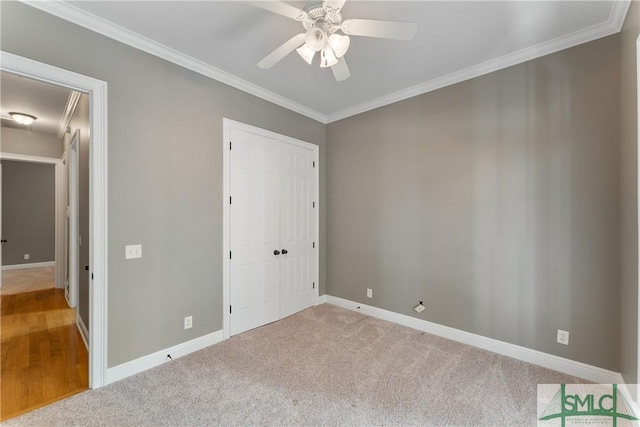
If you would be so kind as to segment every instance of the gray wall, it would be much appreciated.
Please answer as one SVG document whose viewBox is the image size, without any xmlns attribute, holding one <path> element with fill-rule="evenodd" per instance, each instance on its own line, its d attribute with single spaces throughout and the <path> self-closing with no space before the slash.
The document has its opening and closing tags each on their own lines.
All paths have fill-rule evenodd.
<svg viewBox="0 0 640 427">
<path fill-rule="evenodd" d="M 638 383 L 637 375 L 638 315 L 638 248 L 637 185 L 637 141 L 638 136 L 637 121 L 637 74 L 636 41 L 640 33 L 640 4 L 634 0 L 629 11 L 620 37 L 621 41 L 621 193 L 621 276 L 620 310 L 621 318 L 621 351 L 620 370 L 626 382 L 632 384 Z M 635 388 L 631 388 L 635 394 Z"/>
<path fill-rule="evenodd" d="M 109 363 L 111 367 L 222 328 L 221 286 L 222 206 L 222 117 L 227 117 L 320 145 L 321 187 L 321 292 L 368 303 L 411 316 L 417 299 L 423 299 L 429 309 L 418 317 L 614 370 L 619 368 L 620 199 L 619 90 L 620 40 L 616 35 L 332 124 L 324 125 L 16 2 L 1 2 L 1 49 L 100 79 L 109 83 Z M 124 244 L 143 243 L 143 260 L 124 261 Z M 557 328 L 571 331 L 571 345 L 567 347 L 554 343 Z M 181 319 L 194 315 L 194 328 L 184 332 Z M 364 298 L 366 287 L 374 288 L 374 299 Z"/>
<path fill-rule="evenodd" d="M 0 32 L 1 48 L 6 51 L 106 81 L 108 85 L 109 238 L 108 367 L 113 366 L 221 329 L 222 324 L 222 118 L 226 117 L 320 145 L 320 174 L 325 177 L 325 125 L 280 107 L 17 2 L 1 2 Z M 138 243 L 143 245 L 143 259 L 124 261 L 124 245 Z M 321 227 L 320 248 L 324 247 L 324 183 L 321 179 Z M 193 329 L 183 330 L 183 317 L 193 315 Z M 321 292 L 324 288 L 324 248 L 321 252 Z"/>
<path fill-rule="evenodd" d="M 70 132 L 65 134 L 62 141 L 66 151 L 76 130 L 79 130 L 79 145 L 78 149 L 79 165 L 79 205 L 79 232 L 81 243 L 79 250 L 79 260 L 78 267 L 79 289 L 78 311 L 85 325 L 89 330 L 89 282 L 90 272 L 85 270 L 85 266 L 90 265 L 89 257 L 90 253 L 89 214 L 89 157 L 90 147 L 89 128 L 90 124 L 89 107 L 89 96 L 83 93 L 69 123 Z"/>
<path fill-rule="evenodd" d="M 56 136 L 18 129 L 12 128 L 0 127 L 0 151 L 6 153 L 56 158 L 61 158 L 63 151 L 63 146 L 61 141 Z"/>
<path fill-rule="evenodd" d="M 51 164 L 42 164 L 2 160 L 2 237 L 8 241 L 2 244 L 2 265 L 13 265 L 44 262 L 50 262 L 55 260 L 55 166 Z M 30 254 L 30 260 L 24 260 L 24 254 Z"/>
<path fill-rule="evenodd" d="M 619 305 L 620 255 L 619 36 L 615 35 L 327 125 L 327 139 L 327 293 L 511 343 L 613 370 L 619 367 Z M 557 328 L 570 331 L 570 346 L 555 343 Z M 419 316 L 411 308 L 423 299 L 428 309 Z M 366 298 L 366 288 L 373 288 L 373 299 Z"/>
</svg>

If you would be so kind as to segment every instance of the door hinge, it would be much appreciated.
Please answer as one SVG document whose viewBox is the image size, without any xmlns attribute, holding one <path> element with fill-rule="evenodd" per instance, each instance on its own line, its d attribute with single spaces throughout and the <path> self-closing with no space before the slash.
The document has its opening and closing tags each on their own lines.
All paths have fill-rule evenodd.
<svg viewBox="0 0 640 427">
<path fill-rule="evenodd" d="M 230 204 L 232 204 L 232 196 L 230 196 Z"/>
<path fill-rule="evenodd" d="M 315 208 L 315 201 L 312 202 L 312 207 Z"/>
<path fill-rule="evenodd" d="M 93 280 L 94 279 L 93 272 L 91 275 L 91 280 Z"/>
<path fill-rule="evenodd" d="M 232 259 L 232 251 L 230 251 L 230 259 Z"/>
<path fill-rule="evenodd" d="M 315 161 L 312 162 L 312 167 L 315 168 Z"/>
<path fill-rule="evenodd" d="M 229 145 L 229 149 L 232 150 L 232 143 L 230 140 Z"/>
<path fill-rule="evenodd" d="M 315 242 L 312 242 L 312 248 L 315 248 Z"/>
<path fill-rule="evenodd" d="M 230 304 L 230 314 L 232 314 L 232 307 Z"/>
<path fill-rule="evenodd" d="M 315 289 L 315 282 L 313 282 L 312 288 Z"/>
</svg>

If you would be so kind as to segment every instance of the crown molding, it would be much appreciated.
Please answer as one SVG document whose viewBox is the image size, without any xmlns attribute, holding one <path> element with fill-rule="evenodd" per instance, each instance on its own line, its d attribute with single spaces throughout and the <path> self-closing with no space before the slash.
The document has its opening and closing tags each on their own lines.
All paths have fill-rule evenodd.
<svg viewBox="0 0 640 427">
<path fill-rule="evenodd" d="M 632 0 L 613 0 L 613 5 L 609 19 L 609 23 L 614 26 L 618 30 L 615 32 L 620 32 L 623 26 L 631 4 Z"/>
<path fill-rule="evenodd" d="M 612 0 L 613 5 L 608 21 L 604 22 L 513 53 L 440 77 L 428 81 L 340 111 L 327 116 L 327 124 L 340 120 L 432 91 L 522 63 L 566 49 L 620 32 L 632 0 Z"/>
<path fill-rule="evenodd" d="M 81 92 L 75 91 L 71 91 L 68 98 L 64 111 L 59 123 L 58 138 L 62 139 L 71 120 L 76 109 L 81 96 Z"/>
<path fill-rule="evenodd" d="M 139 34 L 104 19 L 63 1 L 39 1 L 19 0 L 25 4 L 98 33 L 105 36 L 153 55 L 233 87 L 320 122 L 326 123 L 326 116 L 316 111 L 233 75 Z"/>
<path fill-rule="evenodd" d="M 325 124 L 340 120 L 480 76 L 620 32 L 632 0 L 613 0 L 610 15 L 607 21 L 567 35 L 437 78 L 419 84 L 342 110 L 328 115 L 323 114 L 203 62 L 83 10 L 64 1 L 39 1 L 19 0 L 28 5 L 68 21 L 201 74 Z"/>
</svg>

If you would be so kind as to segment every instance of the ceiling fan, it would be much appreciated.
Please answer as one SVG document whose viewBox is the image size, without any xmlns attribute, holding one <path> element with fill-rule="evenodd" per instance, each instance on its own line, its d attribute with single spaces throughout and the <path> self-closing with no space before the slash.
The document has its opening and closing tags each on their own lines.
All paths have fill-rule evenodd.
<svg viewBox="0 0 640 427">
<path fill-rule="evenodd" d="M 350 36 L 362 36 L 402 40 L 409 40 L 414 37 L 417 27 L 415 23 L 359 19 L 343 19 L 340 12 L 346 0 L 323 0 L 321 5 L 315 6 L 306 11 L 297 8 L 281 1 L 252 1 L 248 3 L 260 8 L 273 12 L 301 22 L 305 31 L 294 36 L 268 55 L 257 64 L 260 68 L 266 69 L 270 68 L 294 50 L 311 66 L 315 53 L 320 51 L 320 68 L 330 67 L 337 81 L 347 80 L 351 75 L 344 57 L 350 43 Z"/>
</svg>

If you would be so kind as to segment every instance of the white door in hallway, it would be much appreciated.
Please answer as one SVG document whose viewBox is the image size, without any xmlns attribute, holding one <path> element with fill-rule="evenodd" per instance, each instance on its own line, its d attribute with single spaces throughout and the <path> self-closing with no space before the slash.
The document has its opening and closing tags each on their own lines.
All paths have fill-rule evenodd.
<svg viewBox="0 0 640 427">
<path fill-rule="evenodd" d="M 313 198 L 316 183 L 314 167 L 316 153 L 311 149 L 290 144 L 286 140 L 243 129 L 232 128 L 230 132 L 229 173 L 230 204 L 229 209 L 229 333 L 234 335 L 270 323 L 309 307 L 314 303 L 316 294 L 317 252 L 313 238 L 316 228 L 316 202 Z"/>
</svg>

